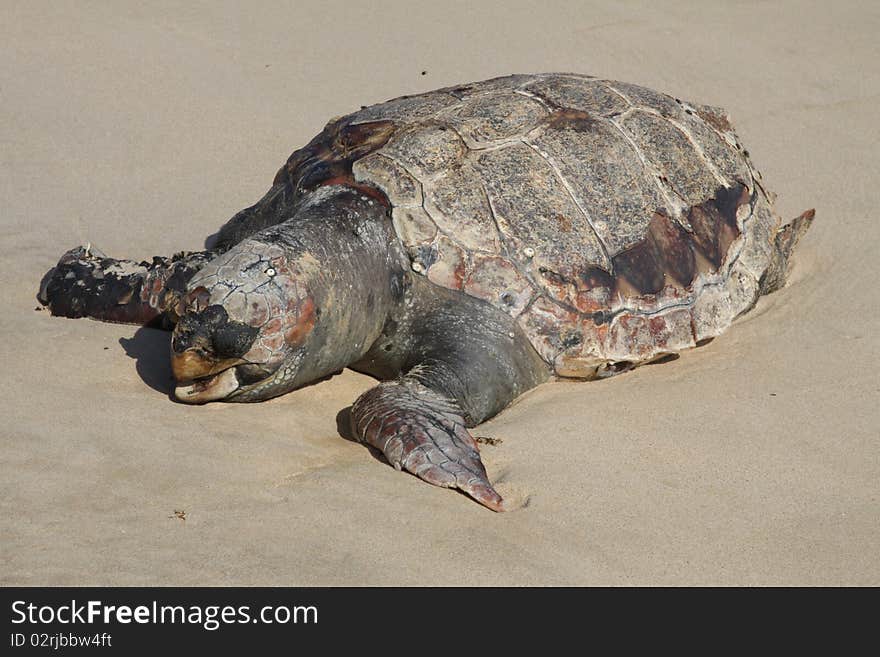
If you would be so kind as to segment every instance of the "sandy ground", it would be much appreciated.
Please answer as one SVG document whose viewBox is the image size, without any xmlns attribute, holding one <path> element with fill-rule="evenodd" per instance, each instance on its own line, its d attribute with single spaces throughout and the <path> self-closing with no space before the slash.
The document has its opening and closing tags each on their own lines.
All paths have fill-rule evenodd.
<svg viewBox="0 0 880 657">
<path fill-rule="evenodd" d="M 369 11 L 348 2 L 252 8 L 252 3 L 108 3 L 5 2 L 0 23 L 0 336 L 3 370 L 0 583 L 8 585 L 631 584 L 880 584 L 880 403 L 877 181 L 880 10 L 875 2 L 599 3 L 375 3 Z M 337 417 L 372 380 L 352 372 L 264 404 L 191 407 L 169 401 L 168 334 L 136 327 L 57 319 L 35 310 L 37 282 L 64 250 L 90 240 L 112 256 L 140 258 L 196 247 L 234 212 L 259 198 L 288 154 L 315 134 L 328 118 L 398 95 L 512 72 L 572 70 L 645 84 L 691 100 L 727 107 L 786 218 L 815 206 L 818 221 L 801 248 L 793 281 L 707 347 L 605 382 L 544 384 L 474 433 L 503 438 L 503 445 L 484 448 L 484 460 L 501 493 L 526 507 L 496 516 L 464 497 L 396 472 L 337 431 Z"/>
</svg>

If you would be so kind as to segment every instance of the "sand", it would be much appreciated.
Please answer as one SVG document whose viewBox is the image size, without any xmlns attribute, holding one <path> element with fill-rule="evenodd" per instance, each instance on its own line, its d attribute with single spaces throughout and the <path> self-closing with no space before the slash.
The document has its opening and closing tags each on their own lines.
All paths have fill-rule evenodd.
<svg viewBox="0 0 880 657">
<path fill-rule="evenodd" d="M 69 3 L 6 0 L 0 25 L 0 308 L 0 360 L 3 364 L 0 583 L 7 585 L 840 584 L 880 584 L 880 411 L 877 181 L 880 11 L 876 3 L 464 3 L 376 3 L 368 10 L 347 2 L 255 8 L 246 3 Z M 116 257 L 141 258 L 201 247 L 205 236 L 264 193 L 279 165 L 332 117 L 397 95 L 514 72 L 573 70 L 644 84 L 686 99 L 727 107 L 786 218 L 815 206 L 818 220 L 799 250 L 794 280 L 710 345 L 669 362 L 598 383 L 554 383 L 541 386 L 474 433 L 504 440 L 483 450 L 490 477 L 519 510 L 498 516 L 454 492 L 437 489 L 392 469 L 338 431 L 338 416 L 373 380 L 351 371 L 268 403 L 190 407 L 169 401 L 168 334 L 138 327 L 59 319 L 35 310 L 38 281 L 64 250 L 89 241 Z"/>
</svg>

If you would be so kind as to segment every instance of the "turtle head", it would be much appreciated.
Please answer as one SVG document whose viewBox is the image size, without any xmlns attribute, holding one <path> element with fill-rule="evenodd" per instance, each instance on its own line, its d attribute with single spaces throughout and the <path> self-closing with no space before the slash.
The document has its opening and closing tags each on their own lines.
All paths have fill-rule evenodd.
<svg viewBox="0 0 880 657">
<path fill-rule="evenodd" d="M 215 400 L 256 401 L 282 394 L 298 385 L 307 341 L 312 332 L 318 312 L 309 290 L 312 262 L 301 254 L 294 256 L 280 245 L 250 239 L 214 259 L 192 278 L 178 308 L 179 320 L 172 336 L 172 370 L 177 383 L 173 394 L 178 400 L 189 403 L 202 403 Z"/>
<path fill-rule="evenodd" d="M 217 400 L 258 401 L 279 395 L 338 371 L 364 357 L 382 333 L 392 309 L 408 303 L 408 261 L 401 250 L 385 206 L 364 191 L 340 185 L 326 185 L 304 197 L 291 220 L 277 222 L 232 247 L 208 263 L 191 278 L 177 308 L 179 319 L 172 338 L 172 369 L 178 384 L 174 394 L 179 401 L 201 403 Z"/>
</svg>

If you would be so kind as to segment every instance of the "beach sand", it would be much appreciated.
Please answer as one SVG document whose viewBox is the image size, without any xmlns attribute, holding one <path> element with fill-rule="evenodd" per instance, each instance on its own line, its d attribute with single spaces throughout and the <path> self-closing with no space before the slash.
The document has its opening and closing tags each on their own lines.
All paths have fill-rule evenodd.
<svg viewBox="0 0 880 657">
<path fill-rule="evenodd" d="M 637 3 L 371 3 L 371 9 L 330 1 L 281 9 L 234 2 L 179 3 L 7 2 L 0 28 L 0 337 L 4 384 L 0 494 L 0 583 L 7 585 L 237 585 L 880 584 L 880 380 L 877 375 L 880 313 L 877 200 L 880 7 L 875 3 Z M 40 279 L 66 249 L 90 241 L 112 256 L 138 259 L 201 247 L 205 237 L 264 193 L 281 163 L 331 118 L 391 97 L 510 72 L 573 71 L 643 84 L 689 100 L 727 108 L 786 219 L 815 206 L 818 219 L 798 250 L 793 280 L 712 343 L 677 360 L 595 383 L 547 383 L 474 432 L 504 440 L 482 450 L 490 477 L 519 510 L 495 515 L 460 494 L 435 488 L 398 472 L 343 435 L 346 407 L 374 381 L 351 371 L 264 404 L 187 406 L 169 401 L 168 333 L 138 327 L 50 317 L 34 299 Z"/>
</svg>

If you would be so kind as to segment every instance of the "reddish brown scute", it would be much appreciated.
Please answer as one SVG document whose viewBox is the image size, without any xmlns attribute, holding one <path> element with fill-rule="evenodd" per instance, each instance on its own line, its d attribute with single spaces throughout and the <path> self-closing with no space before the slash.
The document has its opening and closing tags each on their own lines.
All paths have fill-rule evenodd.
<svg viewBox="0 0 880 657">
<path fill-rule="evenodd" d="M 332 121 L 314 140 L 294 154 L 277 176 L 301 193 L 321 185 L 343 183 L 379 192 L 389 203 L 395 228 L 417 272 L 432 282 L 485 300 L 513 316 L 558 375 L 587 378 L 660 357 L 716 335 L 755 303 L 761 279 L 772 260 L 771 243 L 779 223 L 756 173 L 723 110 L 685 102 L 639 86 L 573 74 L 538 74 L 509 76 L 391 100 Z"/>
</svg>

